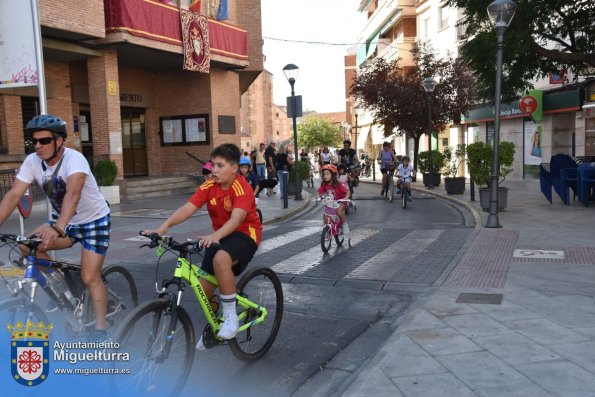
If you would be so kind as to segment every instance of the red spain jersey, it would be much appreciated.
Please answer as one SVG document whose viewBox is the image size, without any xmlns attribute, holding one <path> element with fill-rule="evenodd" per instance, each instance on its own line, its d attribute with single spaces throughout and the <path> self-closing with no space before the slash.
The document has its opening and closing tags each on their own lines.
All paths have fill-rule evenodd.
<svg viewBox="0 0 595 397">
<path fill-rule="evenodd" d="M 221 228 L 230 218 L 233 208 L 239 208 L 245 210 L 247 215 L 243 222 L 238 227 L 235 231 L 241 232 L 247 235 L 254 240 L 258 246 L 261 240 L 262 228 L 259 217 L 256 211 L 255 199 L 252 187 L 246 181 L 244 177 L 236 177 L 232 184 L 230 189 L 226 190 L 222 189 L 220 184 L 216 182 L 212 179 L 205 182 L 200 186 L 189 200 L 190 203 L 200 208 L 207 202 L 207 208 L 212 222 L 212 226 L 215 231 Z"/>
</svg>

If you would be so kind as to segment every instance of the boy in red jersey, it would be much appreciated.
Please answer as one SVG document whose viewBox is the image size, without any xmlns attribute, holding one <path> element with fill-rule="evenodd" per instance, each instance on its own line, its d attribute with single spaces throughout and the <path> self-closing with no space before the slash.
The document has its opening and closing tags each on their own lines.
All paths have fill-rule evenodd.
<svg viewBox="0 0 595 397">
<path fill-rule="evenodd" d="M 202 184 L 188 201 L 155 230 L 143 232 L 144 234 L 157 233 L 163 236 L 170 227 L 177 225 L 188 219 L 206 203 L 214 231 L 206 236 L 198 236 L 206 250 L 201 268 L 217 278 L 222 306 L 225 319 L 219 330 L 218 337 L 228 340 L 234 338 L 238 331 L 239 323 L 236 311 L 236 286 L 235 277 L 245 269 L 255 253 L 261 240 L 262 226 L 256 210 L 255 199 L 252 188 L 244 178 L 238 174 L 240 151 L 238 147 L 232 144 L 222 144 L 214 149 L 211 155 L 213 177 Z M 214 292 L 213 286 L 207 283 L 201 283 L 210 299 Z M 203 350 L 202 336 L 197 345 L 197 349 Z M 214 242 L 221 244 L 218 250 L 210 246 Z"/>
</svg>

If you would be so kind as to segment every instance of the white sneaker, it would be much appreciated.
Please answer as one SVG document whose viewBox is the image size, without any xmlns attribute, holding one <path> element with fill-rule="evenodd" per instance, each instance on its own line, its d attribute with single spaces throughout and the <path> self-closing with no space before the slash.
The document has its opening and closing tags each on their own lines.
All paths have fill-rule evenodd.
<svg viewBox="0 0 595 397">
<path fill-rule="evenodd" d="M 349 234 L 349 228 L 347 223 L 344 223 L 342 226 L 343 234 Z"/>
<path fill-rule="evenodd" d="M 223 323 L 220 328 L 217 336 L 225 340 L 229 340 L 234 338 L 237 334 L 239 329 L 239 321 L 237 317 L 232 318 L 230 317 L 226 317 Z"/>
<path fill-rule="evenodd" d="M 203 342 L 203 337 L 201 334 L 201 336 L 195 347 L 197 349 L 195 350 L 204 351 L 206 348 Z"/>
</svg>

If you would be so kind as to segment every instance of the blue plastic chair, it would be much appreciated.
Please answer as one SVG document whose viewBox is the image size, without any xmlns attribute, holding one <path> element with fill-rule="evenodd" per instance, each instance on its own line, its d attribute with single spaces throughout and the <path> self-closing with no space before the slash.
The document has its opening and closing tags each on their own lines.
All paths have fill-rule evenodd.
<svg viewBox="0 0 595 397">
<path fill-rule="evenodd" d="M 592 189 L 595 188 L 595 163 L 581 163 L 578 168 L 578 178 L 577 182 L 578 186 L 578 193 L 579 199 L 584 206 L 589 206 L 589 201 L 591 197 Z"/>
<path fill-rule="evenodd" d="M 550 203 L 552 205 L 552 176 L 550 170 L 550 163 L 540 163 L 540 185 L 541 191 Z"/>
<path fill-rule="evenodd" d="M 551 157 L 550 167 L 551 171 L 553 188 L 561 199 L 567 206 L 569 203 L 569 186 L 576 190 L 576 185 L 567 180 L 562 180 L 561 170 L 576 169 L 577 165 L 573 159 L 569 155 L 563 154 L 558 154 Z M 568 174 L 568 171 L 564 172 Z"/>
<path fill-rule="evenodd" d="M 574 167 L 572 168 L 564 168 L 560 170 L 560 180 L 561 192 L 560 196 L 563 201 L 566 205 L 569 205 L 569 190 L 572 189 L 576 197 L 577 191 L 577 179 L 578 169 Z"/>
</svg>

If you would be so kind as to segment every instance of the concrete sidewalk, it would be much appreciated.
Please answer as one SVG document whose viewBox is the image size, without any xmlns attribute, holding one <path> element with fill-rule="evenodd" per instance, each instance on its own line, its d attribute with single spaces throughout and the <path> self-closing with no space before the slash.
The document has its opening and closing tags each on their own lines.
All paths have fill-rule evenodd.
<svg viewBox="0 0 595 397">
<path fill-rule="evenodd" d="M 442 186 L 429 191 L 419 184 L 414 187 L 414 196 L 422 193 L 440 195 L 444 198 L 457 201 L 474 212 L 480 222 L 465 251 L 429 293 L 419 299 L 415 308 L 404 318 L 399 319 L 398 327 L 381 349 L 354 371 L 347 362 L 331 361 L 325 369 L 334 370 L 327 383 L 308 388 L 312 395 L 371 396 L 595 396 L 595 248 L 593 243 L 595 232 L 595 207 L 585 208 L 578 201 L 567 207 L 557 198 L 551 205 L 539 191 L 539 181 L 504 182 L 509 189 L 507 209 L 499 214 L 502 229 L 487 229 L 483 227 L 488 216 L 479 207 L 479 202 L 470 202 L 468 188 L 464 195 L 446 196 Z M 338 388 L 336 379 L 344 379 Z"/>
</svg>

